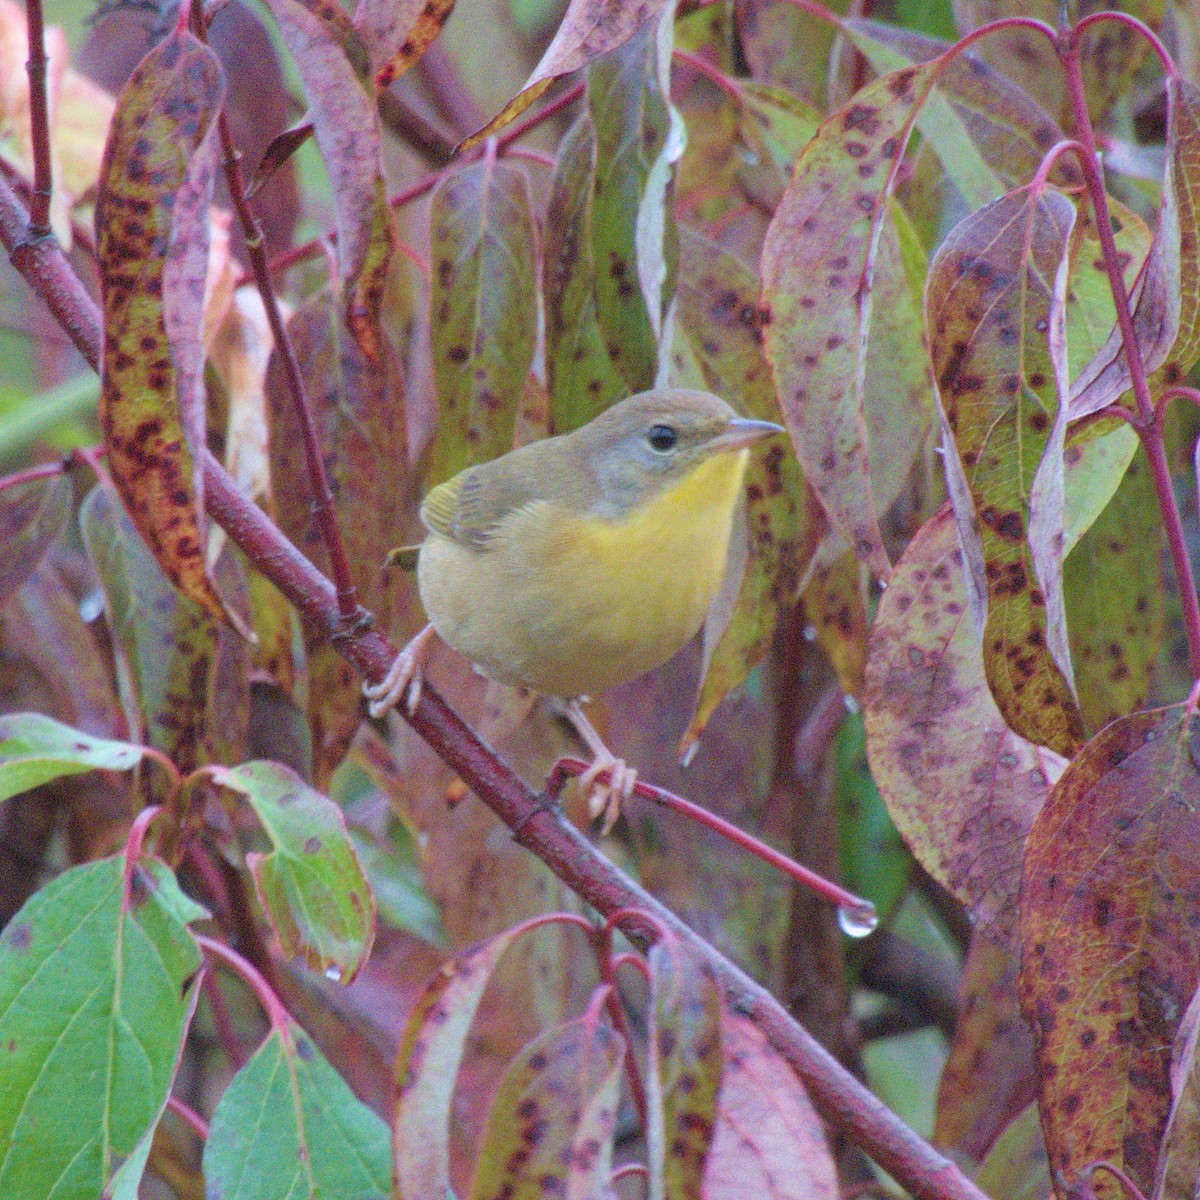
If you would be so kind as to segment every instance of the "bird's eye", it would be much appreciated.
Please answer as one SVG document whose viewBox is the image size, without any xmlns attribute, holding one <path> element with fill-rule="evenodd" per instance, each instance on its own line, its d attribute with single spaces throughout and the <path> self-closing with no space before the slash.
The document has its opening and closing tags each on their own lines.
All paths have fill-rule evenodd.
<svg viewBox="0 0 1200 1200">
<path fill-rule="evenodd" d="M 647 439 L 652 449 L 660 453 L 664 453 L 674 448 L 678 439 L 677 431 L 673 427 L 663 424 L 657 424 L 652 426 L 647 435 Z"/>
</svg>

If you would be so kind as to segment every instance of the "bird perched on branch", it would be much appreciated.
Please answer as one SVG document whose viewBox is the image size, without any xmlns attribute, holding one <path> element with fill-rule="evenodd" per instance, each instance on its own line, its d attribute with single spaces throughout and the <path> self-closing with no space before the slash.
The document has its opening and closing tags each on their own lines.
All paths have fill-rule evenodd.
<svg viewBox="0 0 1200 1200">
<path fill-rule="evenodd" d="M 364 687 L 372 717 L 380 716 L 407 691 L 410 713 L 419 699 L 424 658 L 435 633 L 493 680 L 567 700 L 566 713 L 593 754 L 593 763 L 581 779 L 593 817 L 603 814 L 608 828 L 633 789 L 637 773 L 609 751 L 582 711 L 580 700 L 641 676 L 666 661 L 698 632 L 723 582 L 751 443 L 784 430 L 770 422 L 743 418 L 718 397 L 697 390 L 655 389 L 620 402 L 580 429 L 524 446 L 489 462 L 468 468 L 428 493 L 420 513 L 429 534 L 420 546 L 391 552 L 388 563 L 415 561 L 420 596 L 430 623 L 401 651 L 380 684 Z"/>
</svg>

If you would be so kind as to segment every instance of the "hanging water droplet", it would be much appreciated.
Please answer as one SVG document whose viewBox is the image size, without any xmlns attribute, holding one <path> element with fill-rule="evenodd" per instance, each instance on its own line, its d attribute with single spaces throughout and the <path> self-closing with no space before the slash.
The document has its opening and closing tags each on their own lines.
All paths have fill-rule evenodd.
<svg viewBox="0 0 1200 1200">
<path fill-rule="evenodd" d="M 858 939 L 866 937 L 878 927 L 878 918 L 875 908 L 871 903 L 864 901 L 859 904 L 840 906 L 837 913 L 839 927 L 847 936 Z"/>
<path fill-rule="evenodd" d="M 817 636 L 817 630 L 815 626 L 811 624 L 806 624 L 803 629 L 803 637 L 808 642 L 812 642 L 816 640 Z"/>
<path fill-rule="evenodd" d="M 325 978 L 333 982 L 340 982 L 342 977 L 341 969 L 337 966 L 332 964 L 324 970 Z"/>
<path fill-rule="evenodd" d="M 856 699 L 848 694 L 843 695 L 843 703 L 846 710 L 849 714 L 854 715 L 860 711 L 860 707 Z"/>
</svg>

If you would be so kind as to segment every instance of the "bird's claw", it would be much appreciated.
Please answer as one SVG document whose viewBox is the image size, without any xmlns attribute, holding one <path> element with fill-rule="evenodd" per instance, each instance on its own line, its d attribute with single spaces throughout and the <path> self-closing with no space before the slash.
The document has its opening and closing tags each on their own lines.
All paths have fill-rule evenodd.
<svg viewBox="0 0 1200 1200">
<path fill-rule="evenodd" d="M 629 801 L 637 781 L 637 770 L 623 760 L 609 754 L 598 754 L 586 771 L 580 777 L 580 786 L 588 796 L 589 816 L 593 821 L 602 818 L 602 833 L 607 836 L 620 815 L 621 804 Z M 598 777 L 605 772 L 609 773 L 607 781 L 601 781 Z"/>
<path fill-rule="evenodd" d="M 433 635 L 433 626 L 429 625 L 409 641 L 396 656 L 384 677 L 378 684 L 363 684 L 363 692 L 369 701 L 368 708 L 369 716 L 373 719 L 380 717 L 395 705 L 408 688 L 406 708 L 408 715 L 412 715 L 419 701 L 424 679 L 423 664 L 429 641 Z"/>
</svg>

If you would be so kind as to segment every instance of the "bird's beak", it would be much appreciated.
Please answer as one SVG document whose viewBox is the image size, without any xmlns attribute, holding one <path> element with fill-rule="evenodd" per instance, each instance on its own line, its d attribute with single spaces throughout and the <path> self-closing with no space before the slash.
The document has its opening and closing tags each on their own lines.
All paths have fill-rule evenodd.
<svg viewBox="0 0 1200 1200">
<path fill-rule="evenodd" d="M 718 435 L 708 443 L 707 450 L 714 452 L 721 453 L 743 448 L 765 437 L 786 432 L 784 428 L 777 424 L 768 421 L 736 417 L 730 420 L 724 432 Z"/>
</svg>

